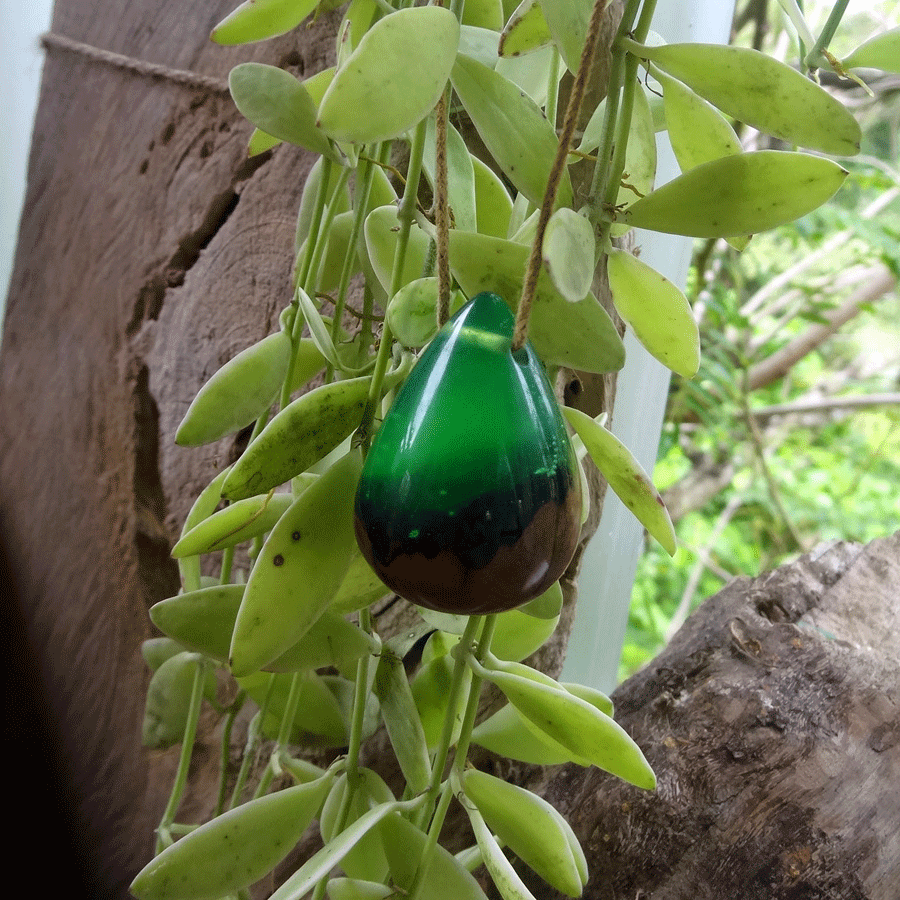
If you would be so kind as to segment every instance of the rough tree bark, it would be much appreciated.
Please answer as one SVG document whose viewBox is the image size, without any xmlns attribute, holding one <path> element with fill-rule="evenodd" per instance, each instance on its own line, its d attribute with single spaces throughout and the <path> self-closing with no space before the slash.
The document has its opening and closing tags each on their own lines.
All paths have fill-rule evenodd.
<svg viewBox="0 0 900 900">
<path fill-rule="evenodd" d="M 141 746 L 141 720 L 148 675 L 138 648 L 152 633 L 147 607 L 179 588 L 169 550 L 193 495 L 235 452 L 228 440 L 199 452 L 174 447 L 173 432 L 193 393 L 227 359 L 277 326 L 277 313 L 289 297 L 295 215 L 310 156 L 286 146 L 254 163 L 246 160 L 247 127 L 228 96 L 98 63 L 81 54 L 52 48 L 47 57 L 30 161 L 29 181 L 4 335 L 0 411 L 3 543 L 21 609 L 9 613 L 21 636 L 13 650 L 18 661 L 31 649 L 33 698 L 17 705 L 13 737 L 45 710 L 49 744 L 61 749 L 51 817 L 68 811 L 95 897 L 127 897 L 127 884 L 152 851 L 153 835 L 171 786 L 175 753 L 147 753 Z M 141 3 L 59 0 L 54 11 L 53 32 L 102 49 L 224 79 L 237 61 L 256 59 L 312 73 L 329 64 L 338 17 L 334 14 L 282 40 L 231 50 L 209 44 L 209 31 L 235 4 L 230 0 L 149 0 Z M 187 799 L 184 815 L 199 816 L 217 752 L 202 741 L 193 766 L 197 792 Z"/>
<path fill-rule="evenodd" d="M 584 900 L 896 900 L 900 895 L 900 649 L 900 532 L 866 546 L 835 544 L 754 580 L 738 578 L 697 610 L 658 658 L 615 691 L 616 718 L 643 748 L 659 779 L 656 792 L 641 792 L 597 770 L 564 767 L 551 775 L 544 794 L 568 817 L 585 848 L 592 872 Z"/>
</svg>

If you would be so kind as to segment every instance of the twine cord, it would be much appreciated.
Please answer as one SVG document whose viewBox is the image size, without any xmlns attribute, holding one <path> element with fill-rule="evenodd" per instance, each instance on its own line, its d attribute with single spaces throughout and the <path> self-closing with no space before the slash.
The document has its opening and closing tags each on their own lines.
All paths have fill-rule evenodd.
<svg viewBox="0 0 900 900">
<path fill-rule="evenodd" d="M 221 79 L 171 67 L 163 64 L 154 63 L 106 50 L 51 32 L 46 32 L 40 36 L 40 43 L 47 49 L 59 49 L 79 54 L 90 59 L 147 77 L 164 79 L 192 89 L 200 89 L 219 94 L 229 94 L 228 82 Z"/>
</svg>

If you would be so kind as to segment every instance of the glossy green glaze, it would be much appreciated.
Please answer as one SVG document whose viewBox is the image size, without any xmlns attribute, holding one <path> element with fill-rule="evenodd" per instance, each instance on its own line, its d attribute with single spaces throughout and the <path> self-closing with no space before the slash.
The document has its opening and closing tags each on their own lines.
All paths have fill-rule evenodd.
<svg viewBox="0 0 900 900">
<path fill-rule="evenodd" d="M 356 497 L 355 522 L 360 549 L 383 581 L 398 594 L 419 605 L 439 611 L 480 614 L 514 608 L 540 595 L 563 573 L 574 552 L 580 529 L 580 481 L 570 440 L 544 369 L 529 343 L 514 354 L 510 351 L 514 321 L 506 304 L 494 294 L 481 293 L 460 310 L 434 338 L 410 374 L 376 436 L 366 460 Z"/>
</svg>

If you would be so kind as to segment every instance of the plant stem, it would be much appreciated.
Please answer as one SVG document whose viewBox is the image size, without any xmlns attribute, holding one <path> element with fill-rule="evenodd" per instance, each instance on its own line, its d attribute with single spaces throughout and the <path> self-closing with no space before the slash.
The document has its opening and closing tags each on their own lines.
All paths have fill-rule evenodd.
<svg viewBox="0 0 900 900">
<path fill-rule="evenodd" d="M 545 106 L 545 112 L 548 120 L 555 128 L 557 118 L 559 94 L 559 71 L 561 58 L 558 50 L 553 45 L 553 50 L 550 60 L 547 88 L 547 98 Z"/>
<path fill-rule="evenodd" d="M 246 698 L 245 691 L 240 691 L 228 709 L 223 729 L 221 747 L 220 780 L 218 797 L 213 817 L 218 817 L 224 810 L 230 754 L 230 743 L 233 726 L 236 716 L 243 706 Z"/>
<path fill-rule="evenodd" d="M 371 655 L 367 652 L 358 660 L 352 713 L 345 768 L 347 783 L 335 823 L 335 833 L 340 833 L 345 829 L 352 805 L 355 793 L 360 781 L 358 766 L 367 699 L 369 691 L 369 671 Z M 372 634 L 371 612 L 368 607 L 359 611 L 359 626 L 368 635 Z M 312 896 L 312 900 L 323 900 L 328 880 L 327 876 L 318 882 Z"/>
<path fill-rule="evenodd" d="M 275 746 L 255 792 L 254 797 L 257 798 L 264 795 L 268 790 L 276 774 L 280 774 L 280 766 L 278 761 L 282 750 L 289 742 L 292 729 L 295 722 L 304 680 L 304 672 L 298 671 L 292 676 L 286 705 L 281 720 Z"/>
<path fill-rule="evenodd" d="M 374 175 L 374 164 L 364 157 L 356 174 L 356 189 L 354 199 L 355 213 L 344 261 L 342 266 L 333 316 L 331 332 L 332 343 L 337 347 L 339 340 L 341 324 L 353 263 L 356 257 L 358 236 L 362 230 L 367 210 L 369 197 Z M 325 380 L 329 383 L 333 378 L 333 366 L 329 363 L 326 369 Z"/>
<path fill-rule="evenodd" d="M 625 167 L 628 140 L 634 104 L 635 91 L 640 89 L 637 82 L 638 56 L 634 54 L 626 54 L 622 70 L 622 97 L 617 119 L 613 155 L 606 178 L 600 206 L 602 210 L 614 210 Z M 635 41 L 640 44 L 646 38 L 656 5 L 656 0 L 645 0 L 640 17 L 634 31 Z M 611 220 L 608 216 L 600 224 L 598 235 L 598 246 L 604 247 L 608 243 Z M 620 24 L 620 31 L 615 44 L 616 51 L 627 46 L 627 39 L 620 40 L 625 37 Z M 603 158 L 598 154 L 598 166 Z"/>
<path fill-rule="evenodd" d="M 435 802 L 440 791 L 443 776 L 453 739 L 460 699 L 466 672 L 465 654 L 461 652 L 456 657 L 442 731 L 432 765 L 432 779 L 426 795 L 426 801 L 419 815 L 419 825 L 424 824 L 432 814 Z M 470 616 L 460 642 L 460 648 L 473 645 L 479 629 L 482 625 L 482 618 L 475 616 Z"/>
<path fill-rule="evenodd" d="M 329 157 L 322 157 L 321 179 L 317 193 L 302 263 L 297 275 L 295 285 L 306 285 L 311 267 L 314 245 L 318 240 L 321 233 L 322 220 L 326 204 L 328 189 L 333 163 Z M 300 337 L 295 320 L 295 337 Z"/>
<path fill-rule="evenodd" d="M 451 781 L 448 777 L 441 787 L 440 798 L 429 828 L 416 876 L 410 890 L 408 900 L 420 900 L 422 891 L 452 796 Z M 473 670 L 469 689 L 467 703 L 458 740 L 453 766 L 457 772 L 464 768 L 481 694 L 482 678 Z M 470 619 L 466 631 L 457 649 L 456 665 L 462 660 L 464 667 L 470 654 L 480 663 L 489 650 L 496 624 L 497 614 L 492 614 L 476 621 L 476 627 L 481 626 L 479 638 L 474 653 L 471 648 L 472 642 L 469 630 L 474 617 Z M 444 723 L 450 722 L 451 733 L 456 711 L 448 707 L 448 715 Z M 433 778 L 438 779 L 442 777 L 442 770 L 435 766 Z M 455 666 L 454 679 L 455 684 L 457 671 Z"/>
<path fill-rule="evenodd" d="M 849 0 L 836 0 L 831 10 L 820 35 L 804 58 L 804 63 L 809 70 L 820 67 L 829 61 L 823 56 L 823 50 L 827 49 L 847 8 Z"/>
<path fill-rule="evenodd" d="M 527 266 L 522 295 L 518 306 L 512 348 L 513 352 L 520 349 L 527 339 L 528 323 L 542 263 L 542 249 L 545 232 L 554 208 L 560 183 L 567 164 L 569 150 L 592 67 L 600 31 L 600 22 L 610 0 L 595 0 L 579 65 L 572 87 L 555 157 L 552 165 L 537 222 L 535 236 Z"/>
<path fill-rule="evenodd" d="M 258 711 L 251 721 L 248 727 L 247 736 L 241 764 L 232 793 L 229 804 L 229 809 L 233 809 L 237 804 L 247 780 L 250 766 L 265 716 L 266 716 L 275 683 L 275 674 L 270 674 L 266 693 Z"/>
<path fill-rule="evenodd" d="M 224 549 L 221 563 L 220 576 L 220 584 L 224 585 L 230 583 L 235 550 L 234 546 Z"/>
<path fill-rule="evenodd" d="M 438 296 L 437 309 L 437 325 L 439 329 L 448 321 L 450 312 L 449 226 L 449 211 L 447 157 L 448 98 L 450 90 L 449 84 L 440 97 L 435 110 L 436 120 L 435 188 L 434 197 L 437 255 Z"/>
<path fill-rule="evenodd" d="M 421 172 L 427 122 L 424 118 L 416 128 L 411 145 L 406 182 L 398 213 L 399 230 L 393 263 L 389 301 L 400 289 L 410 232 L 415 216 L 418 188 Z M 368 396 L 356 438 L 366 453 L 371 442 L 371 426 L 380 401 L 382 385 L 392 350 L 393 338 L 389 323 L 385 320 L 383 327 L 374 370 Z"/>
<path fill-rule="evenodd" d="M 158 829 L 155 851 L 157 855 L 171 843 L 169 828 L 173 822 L 184 792 L 187 780 L 202 702 L 206 670 L 206 661 L 197 654 L 198 661 L 193 681 L 188 713 L 178 766 L 171 794 Z"/>
<path fill-rule="evenodd" d="M 607 91 L 605 115 L 590 189 L 591 205 L 590 220 L 595 226 L 604 219 L 603 199 L 607 191 L 607 185 L 611 178 L 611 163 L 614 151 L 620 96 L 624 78 L 626 52 L 621 42 L 627 35 L 635 18 L 640 0 L 628 0 L 613 45 L 609 81 Z"/>
</svg>

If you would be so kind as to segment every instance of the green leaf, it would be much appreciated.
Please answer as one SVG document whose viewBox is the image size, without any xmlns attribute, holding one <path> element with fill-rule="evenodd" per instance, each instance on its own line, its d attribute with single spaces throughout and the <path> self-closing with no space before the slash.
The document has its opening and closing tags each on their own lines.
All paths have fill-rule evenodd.
<svg viewBox="0 0 900 900">
<path fill-rule="evenodd" d="M 459 23 L 449 10 L 439 7 L 417 7 L 400 10 L 381 19 L 367 32 L 346 62 L 338 71 L 322 100 L 319 112 L 319 124 L 323 131 L 335 140 L 362 143 L 385 140 L 397 137 L 416 125 L 432 110 L 444 88 L 455 58 L 459 41 Z"/>
<path fill-rule="evenodd" d="M 639 787 L 650 789 L 655 787 L 656 779 L 640 749 L 619 725 L 592 705 L 557 686 L 553 687 L 506 671 L 491 669 L 481 673 L 502 691 L 526 721 L 575 755 Z"/>
<path fill-rule="evenodd" d="M 201 492 L 195 501 L 185 520 L 182 530 L 182 535 L 186 534 L 194 527 L 214 512 L 221 499 L 221 491 L 225 480 L 230 471 L 229 466 L 214 478 Z M 199 588 L 201 584 L 200 559 L 196 556 L 178 560 L 179 571 L 183 588 L 188 591 Z"/>
<path fill-rule="evenodd" d="M 887 72 L 900 73 L 900 26 L 872 37 L 857 48 L 847 57 L 842 61 L 845 68 L 871 67 Z"/>
<path fill-rule="evenodd" d="M 470 26 L 483 28 L 499 32 L 503 26 L 504 20 L 503 5 L 501 0 L 466 0 L 463 12 L 462 24 Z"/>
<path fill-rule="evenodd" d="M 618 370 L 624 363 L 624 348 L 620 337 L 608 314 L 590 293 L 577 303 L 569 303 L 555 288 L 543 268 L 539 278 L 529 326 L 529 337 L 542 360 L 548 365 L 565 365 L 584 372 L 605 372 Z M 469 298 L 483 291 L 489 291 L 502 297 L 513 310 L 521 294 L 529 248 L 518 243 L 484 235 L 452 231 L 450 237 L 450 261 L 453 274 Z"/>
<path fill-rule="evenodd" d="M 447 128 L 447 159 L 448 199 L 453 218 L 454 227 L 461 230 L 476 231 L 476 208 L 475 179 L 472 158 L 460 134 L 449 122 Z M 436 159 L 436 125 L 434 116 L 430 116 L 427 123 L 426 139 L 423 160 L 423 166 L 432 189 L 435 183 Z"/>
<path fill-rule="evenodd" d="M 634 49 L 640 56 L 651 61 L 733 118 L 789 143 L 837 155 L 854 155 L 859 152 L 861 134 L 859 125 L 847 109 L 819 85 L 785 64 L 756 50 L 732 46 L 684 43 Z"/>
<path fill-rule="evenodd" d="M 380 702 L 381 714 L 398 763 L 411 792 L 415 795 L 425 791 L 430 783 L 431 767 L 426 738 L 402 661 L 397 655 L 385 649 L 382 653 L 376 672 L 373 688 Z"/>
<path fill-rule="evenodd" d="M 512 704 L 507 704 L 475 728 L 473 732 L 472 739 L 475 743 L 500 756 L 534 765 L 557 765 L 572 762 L 586 767 L 591 764 L 586 760 L 581 759 L 535 728 L 527 726 Z"/>
<path fill-rule="evenodd" d="M 316 106 L 306 87 L 288 72 L 273 66 L 250 62 L 237 65 L 229 74 L 229 88 L 239 111 L 255 126 L 270 135 L 340 162 L 340 158 L 326 137 L 316 126 Z"/>
<path fill-rule="evenodd" d="M 247 887 L 267 874 L 290 853 L 319 809 L 332 780 L 331 774 L 314 781 L 285 789 L 250 801 L 213 819 L 180 839 L 148 863 L 131 884 L 130 891 L 140 900 L 214 900 Z"/>
<path fill-rule="evenodd" d="M 460 54 L 452 71 L 451 78 L 454 88 L 488 150 L 504 173 L 520 192 L 535 204 L 541 203 L 558 143 L 555 131 L 535 102 L 514 84 L 490 68 Z M 560 206 L 571 206 L 572 194 L 571 184 L 566 171 L 560 185 L 558 200 Z"/>
<path fill-rule="evenodd" d="M 173 548 L 172 555 L 176 559 L 186 556 L 208 553 L 234 546 L 269 531 L 290 505 L 293 498 L 287 494 L 261 495 L 240 501 L 218 511 L 183 535 Z"/>
<path fill-rule="evenodd" d="M 663 87 L 665 117 L 672 148 L 682 172 L 714 159 L 741 153 L 741 144 L 733 128 L 717 109 L 680 82 L 659 72 L 653 72 Z"/>
<path fill-rule="evenodd" d="M 504 900 L 535 900 L 534 896 L 525 885 L 503 852 L 478 810 L 469 804 L 464 804 L 485 865 L 497 889 Z"/>
<path fill-rule="evenodd" d="M 244 585 L 223 585 L 203 588 L 160 601 L 150 608 L 150 619 L 162 632 L 188 648 L 223 663 L 228 661 L 234 626 L 244 593 Z M 356 626 L 330 610 L 326 610 L 299 641 L 265 667 L 267 671 L 288 672 L 348 664 L 377 649 L 375 642 Z"/>
<path fill-rule="evenodd" d="M 238 500 L 267 491 L 306 471 L 348 437 L 359 425 L 368 394 L 371 378 L 365 376 L 323 385 L 297 398 L 277 414 L 250 444 L 228 474 L 222 489 L 223 495 L 232 500 Z"/>
<path fill-rule="evenodd" d="M 348 816 L 343 828 L 339 830 L 337 826 L 338 820 L 348 789 L 347 774 L 342 774 L 336 780 L 323 807 L 320 819 L 320 833 L 325 844 L 331 842 L 349 825 L 359 820 L 372 806 L 389 803 L 394 800 L 391 790 L 376 772 L 366 768 L 360 768 L 357 772 L 357 783 L 350 803 Z M 340 865 L 345 874 L 352 878 L 376 881 L 384 880 L 388 873 L 388 866 L 378 830 L 369 830 L 342 859 Z"/>
<path fill-rule="evenodd" d="M 429 749 L 433 751 L 440 740 L 446 714 L 447 703 L 453 679 L 453 659 L 446 655 L 441 655 L 420 668 L 411 684 L 411 688 Z M 453 740 L 457 739 L 462 722 L 462 710 L 458 708 L 454 725 Z M 471 671 L 465 669 L 464 690 L 467 690 L 471 679 Z"/>
<path fill-rule="evenodd" d="M 521 612 L 541 619 L 557 619 L 561 611 L 563 603 L 563 596 L 560 584 L 557 580 L 544 594 L 517 609 Z"/>
<path fill-rule="evenodd" d="M 624 213 L 625 221 L 633 226 L 656 231 L 700 237 L 727 237 L 752 234 L 792 221 L 817 208 L 833 196 L 842 184 L 848 172 L 832 161 L 803 153 L 771 151 L 756 151 L 716 159 L 688 171 L 634 203 Z"/>
<path fill-rule="evenodd" d="M 211 40 L 222 45 L 236 45 L 258 41 L 284 34 L 293 29 L 303 21 L 318 5 L 319 0 L 246 0 L 212 29 Z"/>
<path fill-rule="evenodd" d="M 286 673 L 272 674 L 265 672 L 258 672 L 236 679 L 239 685 L 260 708 L 268 697 L 267 711 L 261 726 L 262 735 L 269 739 L 275 739 L 280 731 L 285 714 L 292 684 L 295 677 L 300 679 L 300 692 L 296 716 L 290 728 L 289 743 L 315 748 L 345 747 L 348 739 L 348 726 L 341 705 L 323 678 L 310 671 L 299 673 Z"/>
<path fill-rule="evenodd" d="M 376 208 L 367 216 L 364 227 L 365 243 L 369 261 L 379 282 L 386 292 L 391 290 L 392 270 L 398 238 L 399 221 L 397 215 L 398 211 L 395 204 Z M 429 238 L 416 224 L 411 227 L 400 283 L 401 287 L 422 276 L 425 262 L 428 255 Z"/>
<path fill-rule="evenodd" d="M 582 52 L 586 41 L 588 26 L 593 6 L 593 0 L 540 0 L 547 25 L 567 67 L 573 75 L 577 72 Z"/>
<path fill-rule="evenodd" d="M 627 449 L 612 433 L 585 414 L 570 407 L 564 407 L 562 411 L 583 442 L 595 464 L 616 494 L 655 539 L 673 556 L 676 549 L 675 535 L 671 520 L 660 495 L 641 466 Z"/>
<path fill-rule="evenodd" d="M 178 654 L 187 650 L 185 646 L 168 637 L 158 637 L 145 640 L 140 647 L 142 655 L 151 672 L 155 672 L 165 661 Z"/>
<path fill-rule="evenodd" d="M 552 282 L 561 295 L 570 302 L 579 302 L 590 292 L 594 271 L 595 244 L 593 227 L 588 219 L 571 209 L 563 207 L 554 212 L 548 223 L 544 237 L 542 253 L 544 264 Z"/>
<path fill-rule="evenodd" d="M 346 575 L 333 599 L 331 607 L 334 611 L 343 614 L 354 612 L 367 607 L 390 592 L 390 589 L 386 587 L 357 548 L 349 567 Z"/>
<path fill-rule="evenodd" d="M 461 29 L 458 53 L 476 61 L 489 68 L 494 68 L 498 59 L 498 48 L 499 36 L 497 32 L 487 29 L 463 25 Z"/>
<path fill-rule="evenodd" d="M 412 885 L 426 841 L 426 835 L 414 825 L 399 815 L 393 814 L 385 818 L 379 828 L 390 866 L 392 881 L 403 891 L 408 891 Z M 472 875 L 442 846 L 436 845 L 423 887 L 421 900 L 486 900 L 485 895 Z"/>
<path fill-rule="evenodd" d="M 156 749 L 167 747 L 182 741 L 188 719 L 194 680 L 200 664 L 197 654 L 189 652 L 180 652 L 165 660 L 154 673 L 148 687 L 142 731 L 143 746 Z"/>
<path fill-rule="evenodd" d="M 175 442 L 182 446 L 197 446 L 211 442 L 244 428 L 266 412 L 276 398 L 286 375 L 290 359 L 291 345 L 289 336 L 283 332 L 276 332 L 242 351 L 218 370 L 200 390 L 192 402 L 176 433 Z"/>
<path fill-rule="evenodd" d="M 499 659 L 518 662 L 528 657 L 545 643 L 555 630 L 559 618 L 538 618 L 527 614 L 519 609 L 511 609 L 498 614 L 492 645 L 492 651 Z"/>
<path fill-rule="evenodd" d="M 394 296 L 389 303 L 387 313 L 387 321 L 395 338 L 405 347 L 420 348 L 429 342 L 437 332 L 437 308 L 438 280 L 435 276 L 414 280 L 403 286 Z M 454 291 L 451 297 L 450 311 L 451 315 L 460 309 L 466 303 L 466 298 L 458 291 Z"/>
<path fill-rule="evenodd" d="M 700 367 L 700 341 L 698 328 L 686 297 L 674 284 L 629 252 L 613 248 L 609 251 L 607 268 L 610 289 L 617 311 L 645 348 L 657 359 L 669 368 L 686 378 L 692 378 Z"/>
<path fill-rule="evenodd" d="M 230 654 L 232 672 L 237 676 L 248 674 L 269 664 L 302 638 L 327 607 L 347 572 L 356 544 L 353 526 L 353 502 L 362 464 L 361 452 L 353 450 L 336 463 L 298 498 L 270 532 L 250 575 L 235 625 Z"/>
<path fill-rule="evenodd" d="M 268 900 L 300 900 L 314 885 L 331 871 L 362 838 L 382 820 L 401 806 L 400 801 L 392 801 L 378 805 L 362 816 L 314 855 L 299 869 L 271 896 Z"/>
<path fill-rule="evenodd" d="M 541 108 L 546 106 L 550 84 L 551 67 L 557 52 L 555 47 L 551 44 L 522 56 L 499 58 L 494 68 L 496 72 L 517 85 Z M 557 66 L 557 85 L 566 72 L 565 66 Z"/>
<path fill-rule="evenodd" d="M 253 157 L 265 152 L 282 143 L 281 140 L 270 135 L 258 128 L 255 128 L 248 143 L 248 156 Z"/>
<path fill-rule="evenodd" d="M 326 890 L 329 900 L 385 900 L 397 894 L 390 886 L 382 883 L 339 877 L 329 879 Z"/>
<path fill-rule="evenodd" d="M 539 0 L 523 0 L 509 18 L 501 33 L 499 51 L 500 57 L 513 57 L 528 53 L 545 46 L 551 42 L 552 37 Z"/>
<path fill-rule="evenodd" d="M 573 897 L 580 896 L 586 881 L 587 864 L 577 839 L 565 819 L 546 801 L 531 792 L 476 769 L 469 769 L 462 774 L 460 781 L 466 796 L 476 807 L 490 829 L 506 846 L 556 890 Z M 577 859 L 572 847 L 578 847 Z"/>
</svg>

